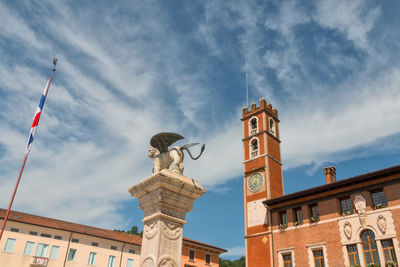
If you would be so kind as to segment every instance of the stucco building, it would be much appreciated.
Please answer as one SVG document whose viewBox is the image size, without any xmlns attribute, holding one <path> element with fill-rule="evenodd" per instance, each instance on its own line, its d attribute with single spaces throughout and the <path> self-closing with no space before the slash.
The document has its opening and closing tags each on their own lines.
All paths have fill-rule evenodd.
<svg viewBox="0 0 400 267">
<path fill-rule="evenodd" d="M 0 267 L 31 267 L 35 266 L 64 267 L 98 266 L 103 267 L 134 267 L 139 266 L 141 244 L 142 240 L 140 236 L 113 231 L 34 215 L 12 211 L 9 216 L 5 231 L 0 243 Z M 181 267 L 198 266 L 219 266 L 219 255 L 227 250 L 183 237 Z M 0 209 L 0 223 L 2 223 L 7 210 Z"/>
<path fill-rule="evenodd" d="M 326 181 L 324 185 L 286 195 L 283 194 L 283 189 L 280 148 L 278 112 L 262 98 L 258 105 L 254 103 L 242 110 L 244 161 L 245 230 L 246 250 L 246 267 L 280 266 L 278 267 L 307 266 L 315 267 L 369 266 L 373 263 L 380 267 L 400 260 L 399 234 L 400 224 L 400 165 L 353 177 L 336 181 L 336 169 L 331 166 L 324 169 L 325 178 L 321 176 Z"/>
</svg>

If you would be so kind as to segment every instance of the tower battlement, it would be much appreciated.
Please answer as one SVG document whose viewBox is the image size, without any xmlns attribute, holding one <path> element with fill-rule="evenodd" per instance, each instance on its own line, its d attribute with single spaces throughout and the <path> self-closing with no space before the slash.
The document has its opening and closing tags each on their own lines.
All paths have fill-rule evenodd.
<svg viewBox="0 0 400 267">
<path fill-rule="evenodd" d="M 258 112 L 262 110 L 267 110 L 270 115 L 274 117 L 274 118 L 278 120 L 278 112 L 276 108 L 272 106 L 272 104 L 266 101 L 265 98 L 261 98 L 259 101 L 259 105 L 257 108 L 257 104 L 256 102 L 252 102 L 250 105 L 250 109 L 249 111 L 248 107 L 243 107 L 242 110 L 242 118 L 244 118 L 254 114 L 254 113 Z"/>
</svg>

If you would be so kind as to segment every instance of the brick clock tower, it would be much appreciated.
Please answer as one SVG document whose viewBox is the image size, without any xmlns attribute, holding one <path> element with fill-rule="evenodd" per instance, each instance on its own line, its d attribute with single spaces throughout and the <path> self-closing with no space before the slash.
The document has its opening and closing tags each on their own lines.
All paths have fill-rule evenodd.
<svg viewBox="0 0 400 267">
<path fill-rule="evenodd" d="M 265 99 L 260 99 L 258 108 L 256 103 L 251 103 L 250 112 L 246 106 L 242 110 L 243 134 L 244 164 L 244 191 L 245 229 L 246 267 L 266 267 L 272 266 L 272 243 L 270 230 L 270 219 L 266 209 L 261 201 L 283 195 L 283 187 L 279 133 L 279 122 L 277 109 L 273 108 L 271 104 L 267 103 Z"/>
</svg>

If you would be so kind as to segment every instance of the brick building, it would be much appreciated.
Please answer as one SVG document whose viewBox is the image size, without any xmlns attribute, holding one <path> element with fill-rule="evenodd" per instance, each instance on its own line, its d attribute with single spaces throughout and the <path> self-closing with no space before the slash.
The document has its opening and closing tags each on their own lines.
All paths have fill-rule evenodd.
<svg viewBox="0 0 400 267">
<path fill-rule="evenodd" d="M 271 238 L 274 245 L 273 257 L 274 266 L 349 266 L 353 265 L 368 266 L 373 263 L 383 267 L 388 262 L 397 262 L 400 257 L 399 251 L 400 207 L 400 165 L 338 181 L 335 181 L 335 170 L 332 166 L 325 169 L 327 184 L 264 201 L 272 221 L 272 231 Z"/>
<path fill-rule="evenodd" d="M 31 267 L 36 266 L 59 267 L 79 267 L 83 266 L 116 267 L 134 267 L 139 266 L 140 253 L 142 238 L 137 235 L 123 233 L 74 223 L 19 212 L 11 211 L 6 228 L 0 243 L 0 267 Z M 219 266 L 219 255 L 227 250 L 193 240 L 183 237 L 181 267 Z M 0 222 L 1 224 L 7 211 L 0 208 Z"/>
<path fill-rule="evenodd" d="M 244 159 L 245 230 L 246 250 L 246 267 L 289 266 L 333 267 L 352 266 L 368 266 L 372 263 L 381 266 L 400 260 L 399 234 L 400 224 L 400 165 L 350 178 L 336 181 L 336 171 L 334 167 L 324 168 L 326 184 L 306 190 L 284 195 L 283 188 L 280 149 L 278 112 L 262 98 L 257 108 L 256 102 L 252 104 L 249 111 L 246 107 L 242 111 Z"/>
</svg>

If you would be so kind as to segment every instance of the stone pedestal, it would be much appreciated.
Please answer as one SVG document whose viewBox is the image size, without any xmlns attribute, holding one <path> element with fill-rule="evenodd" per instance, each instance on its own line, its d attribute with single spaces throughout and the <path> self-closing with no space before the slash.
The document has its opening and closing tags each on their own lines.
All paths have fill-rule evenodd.
<svg viewBox="0 0 400 267">
<path fill-rule="evenodd" d="M 164 169 L 160 172 L 155 174 L 129 189 L 132 196 L 138 198 L 140 208 L 144 211 L 144 217 L 143 221 L 144 225 L 141 253 L 140 266 L 145 267 L 181 267 L 182 240 L 183 224 L 186 223 L 185 218 L 186 213 L 192 210 L 194 201 L 205 193 L 206 191 L 198 182 L 179 173 Z"/>
</svg>

